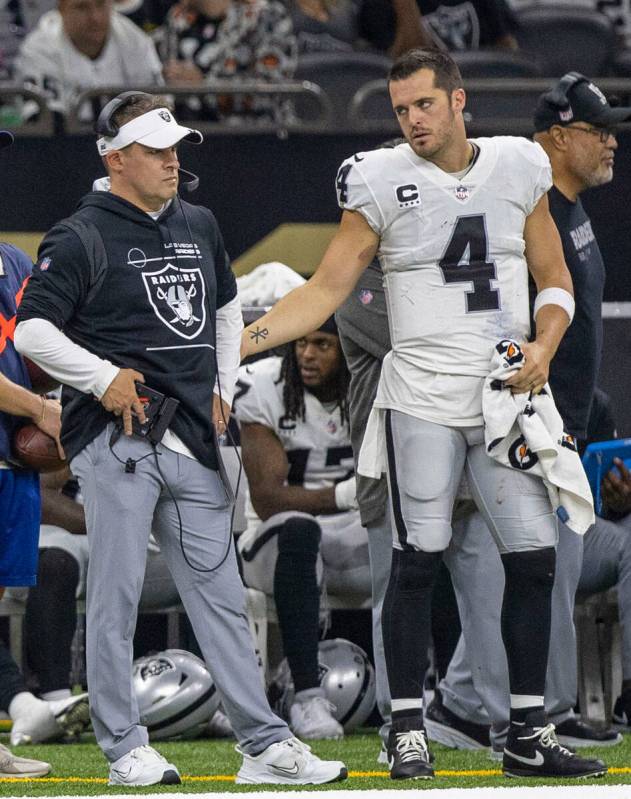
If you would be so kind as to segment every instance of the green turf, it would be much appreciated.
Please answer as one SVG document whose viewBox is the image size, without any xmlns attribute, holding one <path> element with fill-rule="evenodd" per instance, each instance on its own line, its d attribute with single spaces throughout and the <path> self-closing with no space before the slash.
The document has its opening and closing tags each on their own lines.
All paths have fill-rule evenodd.
<svg viewBox="0 0 631 799">
<path fill-rule="evenodd" d="M 102 781 L 108 776 L 105 760 L 90 736 L 84 736 L 81 743 L 65 745 L 44 745 L 19 748 L 21 754 L 46 760 L 54 765 L 51 777 L 64 778 L 61 782 L 29 781 L 0 782 L 0 796 L 22 796 L 95 795 L 116 791 L 133 793 L 174 792 L 248 791 L 253 789 L 234 785 L 231 781 L 188 781 L 186 777 L 208 777 L 212 775 L 235 775 L 241 759 L 234 749 L 234 742 L 210 740 L 164 742 L 156 744 L 161 753 L 176 764 L 184 778 L 183 785 L 128 789 L 122 788 L 108 789 L 104 782 L 73 782 L 66 778 L 94 778 Z M 353 789 L 386 788 L 410 789 L 513 785 L 560 784 L 557 780 L 508 780 L 499 774 L 485 776 L 462 776 L 438 775 L 432 782 L 393 782 L 386 776 L 358 776 L 352 774 L 346 782 L 324 787 Z M 321 757 L 345 760 L 350 772 L 372 772 L 385 770 L 375 761 L 380 747 L 376 733 L 366 731 L 347 737 L 344 741 L 315 742 L 312 748 Z M 485 752 L 470 752 L 450 750 L 434 744 L 436 770 L 499 770 L 499 764 L 490 761 Z M 600 756 L 610 767 L 629 769 L 629 773 L 615 773 L 591 782 L 598 784 L 631 784 L 631 736 L 626 736 L 623 743 L 615 747 L 581 750 L 586 754 Z M 7 743 L 6 736 L 0 736 L 3 743 Z M 279 791 L 275 785 L 270 790 Z M 260 791 L 264 786 L 255 786 Z"/>
</svg>

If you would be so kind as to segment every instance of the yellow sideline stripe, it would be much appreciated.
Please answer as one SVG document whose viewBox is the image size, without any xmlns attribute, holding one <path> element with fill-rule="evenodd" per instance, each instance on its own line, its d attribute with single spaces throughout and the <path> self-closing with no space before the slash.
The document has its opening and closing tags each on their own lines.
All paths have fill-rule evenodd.
<svg viewBox="0 0 631 799">
<path fill-rule="evenodd" d="M 20 783 L 31 782 L 55 784 L 65 783 L 84 784 L 104 784 L 108 782 L 107 778 L 71 777 L 46 777 L 29 779 L 4 777 L 0 779 L 0 783 Z M 438 770 L 434 773 L 439 777 L 482 777 L 501 776 L 502 772 L 498 769 L 473 769 L 469 770 Z M 182 775 L 182 782 L 186 783 L 203 782 L 231 782 L 235 780 L 235 775 L 218 775 L 194 776 Z M 389 777 L 389 771 L 349 771 L 349 778 L 360 778 Z M 608 773 L 613 775 L 631 774 L 631 767 L 610 767 Z"/>
</svg>

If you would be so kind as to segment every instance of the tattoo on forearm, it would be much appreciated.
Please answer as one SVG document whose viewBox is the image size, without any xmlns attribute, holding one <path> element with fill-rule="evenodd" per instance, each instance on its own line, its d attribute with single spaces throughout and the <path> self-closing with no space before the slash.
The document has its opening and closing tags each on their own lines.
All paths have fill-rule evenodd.
<svg viewBox="0 0 631 799">
<path fill-rule="evenodd" d="M 269 333 L 267 328 L 262 328 L 262 329 L 258 327 L 254 330 L 250 331 L 250 339 L 253 340 L 257 344 L 259 343 L 259 339 L 265 340 L 268 337 Z"/>
</svg>

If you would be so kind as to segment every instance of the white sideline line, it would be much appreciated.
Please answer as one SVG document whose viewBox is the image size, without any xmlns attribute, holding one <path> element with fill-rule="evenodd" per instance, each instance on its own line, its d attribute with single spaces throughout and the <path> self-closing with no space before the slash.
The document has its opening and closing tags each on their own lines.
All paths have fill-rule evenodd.
<svg viewBox="0 0 631 799">
<path fill-rule="evenodd" d="M 418 795 L 424 799 L 541 799 L 551 796 L 555 799 L 575 799 L 579 797 L 586 799 L 631 799 L 631 785 L 612 785 L 600 786 L 592 783 L 587 785 L 524 787 L 444 788 L 423 789 Z M 401 789 L 395 790 L 386 788 L 382 790 L 325 790 L 310 794 L 319 799 L 383 799 L 401 799 L 403 794 Z M 269 791 L 258 791 L 186 793 L 192 799 L 233 799 L 239 793 L 251 799 L 270 799 L 274 794 L 273 789 Z M 177 790 L 155 794 L 142 794 L 143 799 L 161 799 L 178 795 Z M 103 794 L 112 799 L 120 799 L 131 795 L 111 793 L 104 788 Z M 53 799 L 94 799 L 94 795 L 88 796 L 57 796 Z M 410 789 L 419 792 L 419 787 L 424 783 L 410 783 Z M 298 785 L 294 792 L 301 791 Z"/>
</svg>

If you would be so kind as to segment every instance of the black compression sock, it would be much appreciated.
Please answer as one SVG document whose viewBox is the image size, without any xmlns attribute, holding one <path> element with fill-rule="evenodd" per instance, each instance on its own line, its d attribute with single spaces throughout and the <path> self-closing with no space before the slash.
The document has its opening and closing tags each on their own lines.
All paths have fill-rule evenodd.
<svg viewBox="0 0 631 799">
<path fill-rule="evenodd" d="M 295 517 L 287 520 L 278 533 L 278 555 L 274 577 L 274 595 L 283 646 L 293 679 L 296 692 L 319 686 L 318 670 L 319 610 L 319 590 L 317 582 L 316 565 L 322 531 L 316 521 L 302 517 Z"/>
<path fill-rule="evenodd" d="M 506 577 L 501 619 L 502 635 L 508 660 L 510 689 L 511 695 L 543 697 L 544 693 L 549 646 L 551 617 L 551 598 L 555 572 L 556 552 L 552 547 L 520 552 L 513 552 L 501 555 Z"/>
<path fill-rule="evenodd" d="M 442 552 L 423 552 L 393 549 L 390 579 L 383 605 L 382 622 L 387 669 L 392 699 L 410 699 L 422 696 L 424 679 L 428 663 L 428 649 L 430 637 L 431 601 L 435 580 L 442 557 Z"/>
</svg>

